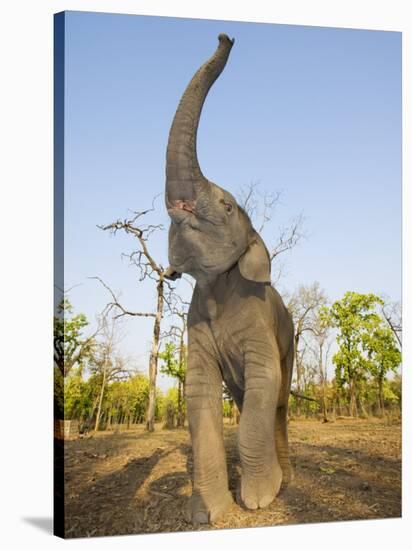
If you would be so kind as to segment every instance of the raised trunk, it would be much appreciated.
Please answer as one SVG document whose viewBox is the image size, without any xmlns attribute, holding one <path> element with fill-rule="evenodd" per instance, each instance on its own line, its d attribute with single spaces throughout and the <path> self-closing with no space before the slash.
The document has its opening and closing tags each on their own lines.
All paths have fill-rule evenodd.
<svg viewBox="0 0 412 550">
<path fill-rule="evenodd" d="M 219 45 L 213 56 L 196 72 L 185 91 L 178 106 L 170 131 L 167 150 L 166 169 L 166 205 L 170 206 L 170 201 L 181 200 L 191 201 L 195 199 L 196 188 L 206 183 L 198 163 L 196 146 L 197 132 L 202 107 L 209 90 L 224 68 L 234 41 L 230 40 L 226 34 L 219 34 Z"/>
</svg>

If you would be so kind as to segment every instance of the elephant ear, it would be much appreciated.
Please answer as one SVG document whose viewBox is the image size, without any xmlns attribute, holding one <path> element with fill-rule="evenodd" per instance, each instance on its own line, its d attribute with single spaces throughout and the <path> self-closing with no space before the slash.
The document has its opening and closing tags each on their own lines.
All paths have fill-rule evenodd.
<svg viewBox="0 0 412 550">
<path fill-rule="evenodd" d="M 256 282 L 265 283 L 270 283 L 271 264 L 269 254 L 263 241 L 259 235 L 255 232 L 251 241 L 245 253 L 241 256 L 238 262 L 240 273 L 245 279 Z"/>
</svg>

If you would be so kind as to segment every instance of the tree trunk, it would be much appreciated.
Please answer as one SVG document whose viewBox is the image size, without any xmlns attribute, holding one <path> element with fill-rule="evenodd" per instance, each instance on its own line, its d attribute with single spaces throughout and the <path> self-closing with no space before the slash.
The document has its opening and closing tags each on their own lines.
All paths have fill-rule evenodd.
<svg viewBox="0 0 412 550">
<path fill-rule="evenodd" d="M 368 413 L 365 407 L 363 399 L 360 397 L 358 398 L 359 406 L 359 407 L 362 413 L 363 417 L 367 418 L 368 417 Z"/>
<path fill-rule="evenodd" d="M 146 430 L 150 432 L 154 432 L 156 397 L 156 385 L 157 371 L 159 348 L 160 328 L 163 311 L 164 301 L 164 286 L 163 277 L 161 276 L 157 284 L 157 307 L 155 320 L 153 330 L 153 337 L 149 365 L 149 395 L 147 412 L 146 417 Z"/>
<path fill-rule="evenodd" d="M 357 400 L 356 390 L 356 386 L 355 382 L 352 378 L 350 381 L 350 405 L 349 407 L 350 411 L 350 415 L 354 417 L 358 417 Z"/>
<path fill-rule="evenodd" d="M 327 412 L 327 408 L 326 397 L 325 386 L 323 382 L 322 395 L 322 406 L 323 422 L 328 422 Z"/>
<path fill-rule="evenodd" d="M 323 344 L 322 341 L 319 345 L 319 369 L 321 381 L 322 391 L 322 406 L 323 422 L 328 422 L 327 414 L 326 391 L 326 379 L 327 375 L 326 370 L 326 364 L 324 370 L 323 363 Z"/>
<path fill-rule="evenodd" d="M 295 359 L 296 375 L 297 393 L 301 394 L 301 379 L 302 375 L 300 366 L 298 350 L 299 340 L 299 334 L 298 332 L 295 336 L 295 344 L 294 349 Z M 299 398 L 296 402 L 296 416 L 301 416 L 301 406 Z"/>
<path fill-rule="evenodd" d="M 178 380 L 178 394 L 177 417 L 177 427 L 184 427 L 184 415 L 183 410 L 184 400 L 183 391 L 184 383 L 180 377 Z M 179 348 L 179 372 L 182 373 L 183 371 L 183 366 L 185 358 L 184 356 L 185 352 L 184 347 L 184 334 L 183 330 L 180 337 Z"/>
<path fill-rule="evenodd" d="M 177 427 L 182 427 L 182 394 L 181 396 L 182 388 L 182 384 L 180 378 L 178 381 L 178 391 L 177 400 L 178 398 L 177 407 L 177 424 L 176 422 Z"/>
<path fill-rule="evenodd" d="M 378 398 L 379 412 L 379 416 L 383 416 L 384 414 L 384 406 L 383 387 L 383 380 L 384 379 L 380 378 L 378 380 Z"/>
<path fill-rule="evenodd" d="M 164 427 L 166 429 L 174 429 L 175 425 L 175 413 L 173 405 L 170 401 L 166 407 L 166 417 Z"/>
<path fill-rule="evenodd" d="M 336 402 L 337 412 L 338 416 L 342 416 L 342 412 L 341 395 L 341 391 L 338 387 L 336 390 Z"/>
<path fill-rule="evenodd" d="M 88 421 L 88 429 L 91 429 L 92 421 L 97 405 L 99 397 L 98 395 L 94 400 L 93 404 L 90 411 Z"/>
<path fill-rule="evenodd" d="M 101 389 L 99 399 L 98 407 L 96 417 L 95 426 L 94 431 L 97 433 L 100 420 L 101 409 L 106 381 L 106 377 L 107 365 L 105 361 L 105 364 L 103 372 L 103 377 Z"/>
</svg>

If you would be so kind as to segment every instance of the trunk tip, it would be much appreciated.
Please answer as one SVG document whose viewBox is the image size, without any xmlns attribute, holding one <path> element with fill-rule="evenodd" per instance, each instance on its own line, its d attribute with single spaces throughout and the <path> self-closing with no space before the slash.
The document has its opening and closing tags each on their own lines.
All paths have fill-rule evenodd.
<svg viewBox="0 0 412 550">
<path fill-rule="evenodd" d="M 223 33 L 221 33 L 218 35 L 218 39 L 221 44 L 227 43 L 230 47 L 230 49 L 233 45 L 235 41 L 235 39 L 234 38 L 230 39 L 227 34 Z"/>
</svg>

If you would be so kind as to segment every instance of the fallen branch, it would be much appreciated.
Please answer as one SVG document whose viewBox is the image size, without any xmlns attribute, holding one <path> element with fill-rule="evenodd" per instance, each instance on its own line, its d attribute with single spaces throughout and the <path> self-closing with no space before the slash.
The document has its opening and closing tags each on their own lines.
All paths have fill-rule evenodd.
<svg viewBox="0 0 412 550">
<path fill-rule="evenodd" d="M 310 401 L 317 403 L 319 406 L 319 404 L 318 400 L 315 399 L 298 393 L 292 390 L 290 392 L 291 396 L 292 395 L 296 398 L 304 399 Z"/>
</svg>

